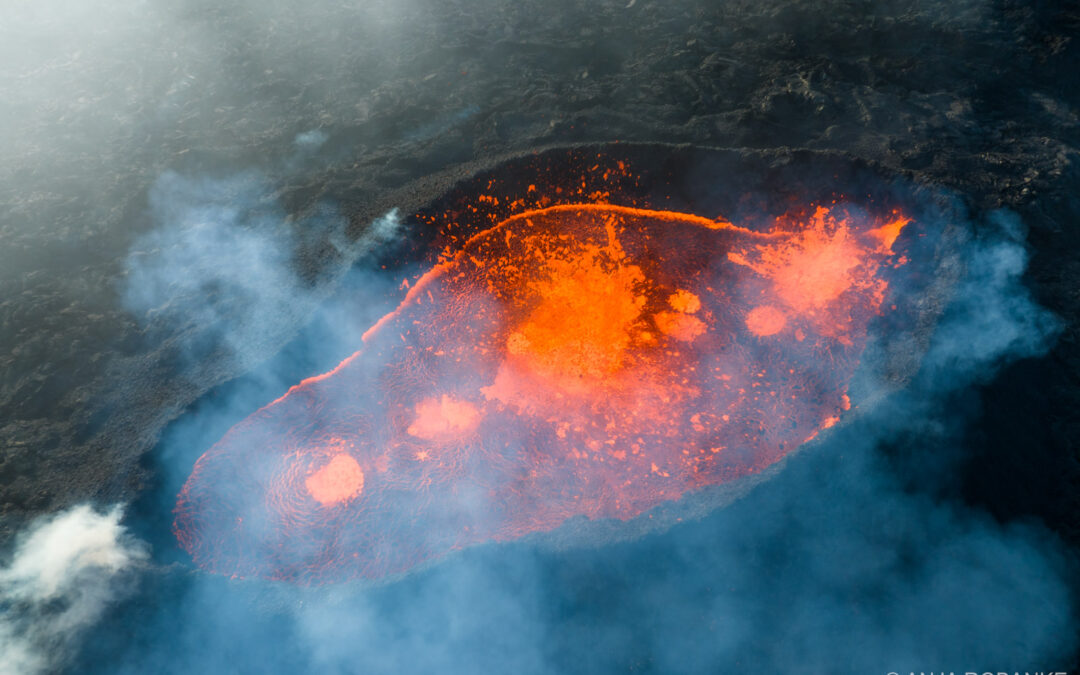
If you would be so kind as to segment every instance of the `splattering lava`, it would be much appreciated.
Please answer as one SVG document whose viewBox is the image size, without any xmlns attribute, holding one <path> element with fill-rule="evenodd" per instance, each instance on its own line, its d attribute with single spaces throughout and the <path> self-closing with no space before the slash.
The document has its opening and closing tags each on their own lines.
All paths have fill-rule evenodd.
<svg viewBox="0 0 1080 675">
<path fill-rule="evenodd" d="M 897 213 L 882 221 L 835 206 L 777 219 L 766 232 L 693 215 L 600 204 L 565 204 L 519 213 L 472 237 L 415 283 L 400 306 L 365 333 L 363 347 L 331 372 L 304 381 L 233 428 L 199 460 L 178 499 L 174 532 L 199 566 L 224 574 L 313 582 L 394 575 L 458 548 L 555 529 L 571 517 L 628 519 L 702 486 L 724 483 L 767 467 L 835 422 L 850 406 L 846 391 L 865 345 L 869 320 L 881 313 L 888 285 L 880 273 L 905 261 L 891 250 L 908 219 Z"/>
</svg>

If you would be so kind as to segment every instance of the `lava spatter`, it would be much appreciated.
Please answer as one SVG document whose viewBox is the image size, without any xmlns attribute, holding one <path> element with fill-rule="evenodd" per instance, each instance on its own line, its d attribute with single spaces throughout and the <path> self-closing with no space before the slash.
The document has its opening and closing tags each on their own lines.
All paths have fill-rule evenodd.
<svg viewBox="0 0 1080 675">
<path fill-rule="evenodd" d="M 721 484 L 764 469 L 836 421 L 850 407 L 846 390 L 865 345 L 868 322 L 881 312 L 888 281 L 879 272 L 898 263 L 892 249 L 909 219 L 851 216 L 838 206 L 780 218 L 765 232 L 688 214 L 600 204 L 566 204 L 517 214 L 469 239 L 413 285 L 401 305 L 365 334 L 363 348 L 330 373 L 306 380 L 232 429 L 200 459 L 177 500 L 175 528 L 179 541 L 200 566 L 218 573 L 311 582 L 392 575 L 471 544 L 552 530 L 571 517 L 629 519 L 702 486 Z"/>
</svg>

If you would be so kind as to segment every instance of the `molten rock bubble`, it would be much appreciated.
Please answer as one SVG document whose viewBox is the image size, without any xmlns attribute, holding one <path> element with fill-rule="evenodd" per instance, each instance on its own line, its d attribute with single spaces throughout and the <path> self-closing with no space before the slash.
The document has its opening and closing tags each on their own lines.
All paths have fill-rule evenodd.
<svg viewBox="0 0 1080 675">
<path fill-rule="evenodd" d="M 197 564 L 210 571 L 307 583 L 398 574 L 456 549 L 553 530 L 572 517 L 630 519 L 698 488 L 725 483 L 765 469 L 833 423 L 850 407 L 846 390 L 866 344 L 868 323 L 881 312 L 888 285 L 881 272 L 902 264 L 892 249 L 909 219 L 849 215 L 841 206 L 779 219 L 765 232 L 693 215 L 597 204 L 561 205 L 518 214 L 471 238 L 416 282 L 398 308 L 365 333 L 363 347 L 331 372 L 305 380 L 239 424 L 200 458 L 178 498 L 174 532 Z"/>
<path fill-rule="evenodd" d="M 777 334 L 785 328 L 787 320 L 784 314 L 774 306 L 764 305 L 752 309 L 747 313 L 746 322 L 748 330 L 753 334 L 764 337 Z"/>
</svg>

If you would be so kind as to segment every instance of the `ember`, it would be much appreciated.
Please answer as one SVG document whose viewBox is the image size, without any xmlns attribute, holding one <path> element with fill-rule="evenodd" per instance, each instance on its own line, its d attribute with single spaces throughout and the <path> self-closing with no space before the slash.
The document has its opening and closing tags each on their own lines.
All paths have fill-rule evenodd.
<svg viewBox="0 0 1080 675">
<path fill-rule="evenodd" d="M 888 282 L 880 272 L 903 262 L 892 250 L 908 219 L 897 213 L 885 220 L 850 213 L 841 205 L 778 218 L 766 232 L 689 214 L 601 204 L 564 204 L 519 213 L 468 239 L 414 284 L 399 307 L 365 334 L 363 348 L 329 373 L 307 380 L 236 426 L 198 461 L 177 502 L 175 532 L 199 566 L 220 573 L 308 582 L 389 576 L 468 545 L 552 530 L 572 517 L 629 519 L 697 488 L 724 483 L 762 470 L 833 424 L 850 408 L 846 390 L 865 346 L 869 321 L 881 313 Z"/>
</svg>

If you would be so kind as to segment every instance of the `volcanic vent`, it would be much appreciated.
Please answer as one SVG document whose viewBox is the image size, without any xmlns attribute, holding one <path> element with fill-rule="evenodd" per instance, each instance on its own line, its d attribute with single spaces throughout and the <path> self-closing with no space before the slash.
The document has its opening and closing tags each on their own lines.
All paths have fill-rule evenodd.
<svg viewBox="0 0 1080 675">
<path fill-rule="evenodd" d="M 898 311 L 888 287 L 910 267 L 905 245 L 913 220 L 900 207 L 870 210 L 843 198 L 790 205 L 785 212 L 743 224 L 715 215 L 663 209 L 607 189 L 635 175 L 632 166 L 600 156 L 574 190 L 530 183 L 521 195 L 475 194 L 477 203 L 501 204 L 490 225 L 463 229 L 461 219 L 484 222 L 479 209 L 429 217 L 444 233 L 440 259 L 412 285 L 399 306 L 364 333 L 362 348 L 330 372 L 303 381 L 237 425 L 199 459 L 175 506 L 175 535 L 197 563 L 212 572 L 305 582 L 386 577 L 466 546 L 554 530 L 571 518 L 630 520 L 686 493 L 758 473 L 838 421 L 851 407 L 848 392 L 874 321 Z"/>
</svg>

